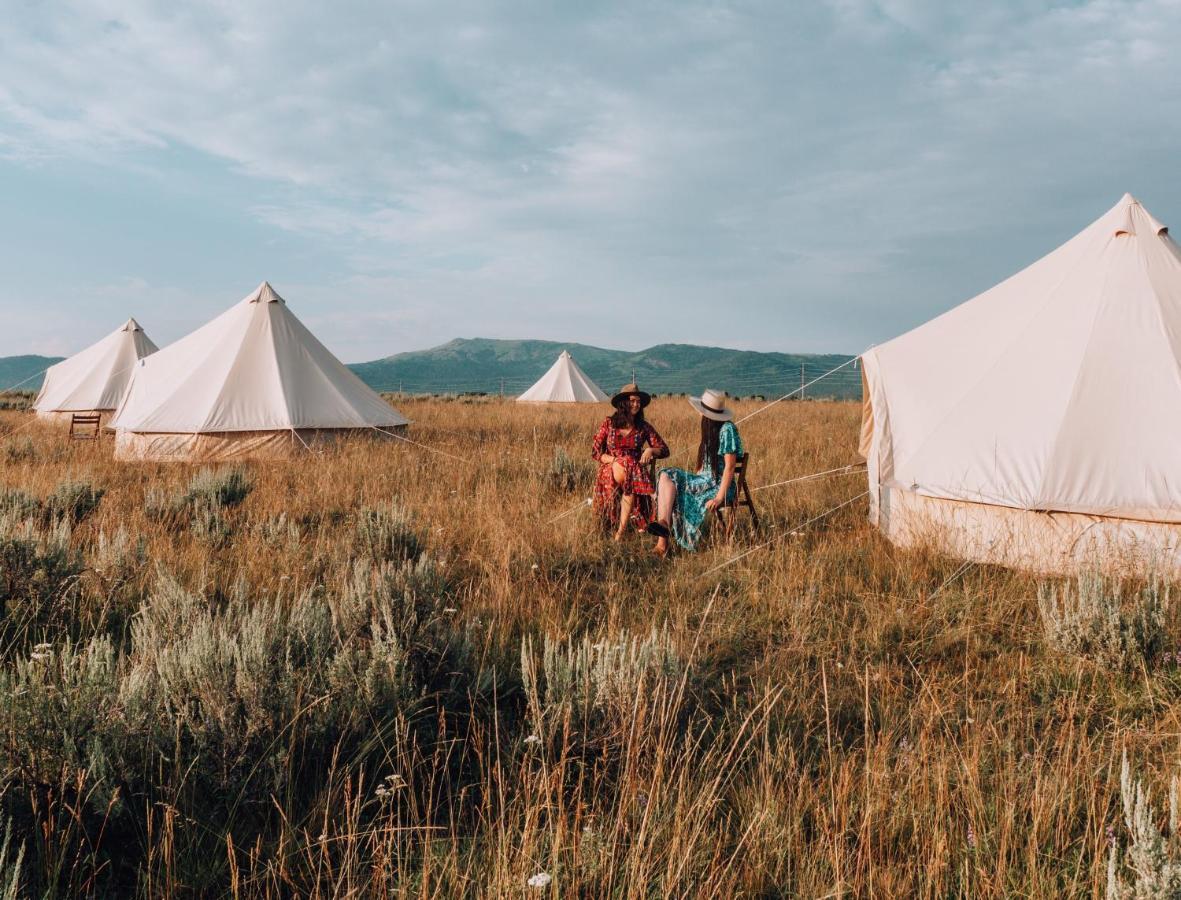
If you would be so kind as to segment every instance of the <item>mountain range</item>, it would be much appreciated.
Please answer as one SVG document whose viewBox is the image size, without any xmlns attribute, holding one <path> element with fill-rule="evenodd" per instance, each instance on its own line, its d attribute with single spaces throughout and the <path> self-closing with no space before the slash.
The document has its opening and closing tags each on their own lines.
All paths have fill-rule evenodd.
<svg viewBox="0 0 1181 900">
<path fill-rule="evenodd" d="M 783 394 L 807 382 L 853 359 L 847 355 L 827 355 L 769 353 L 680 344 L 663 344 L 635 352 L 606 349 L 587 345 L 534 340 L 498 340 L 477 338 L 455 340 L 428 350 L 401 353 L 384 359 L 349 366 L 367 383 L 381 391 L 426 392 L 477 392 L 521 394 L 550 368 L 562 350 L 568 350 L 585 373 L 609 394 L 635 377 L 643 388 L 654 393 L 690 393 L 712 386 L 738 396 Z M 807 396 L 847 398 L 860 397 L 860 373 L 849 365 L 806 390 Z"/>
<path fill-rule="evenodd" d="M 385 358 L 348 366 L 376 391 L 416 393 L 503 393 L 511 396 L 520 394 L 547 371 L 562 350 L 568 350 L 585 373 L 609 394 L 635 377 L 642 388 L 654 393 L 691 393 L 711 386 L 737 396 L 781 396 L 819 377 L 819 381 L 805 389 L 805 396 L 847 399 L 860 397 L 860 372 L 850 364 L 825 377 L 820 376 L 852 360 L 849 355 L 769 353 L 680 344 L 662 344 L 637 352 L 606 349 L 582 344 L 532 340 L 474 339 L 457 339 L 431 349 L 401 353 Z M 0 358 L 0 391 L 21 381 L 21 390 L 38 390 L 42 372 L 60 358 L 28 355 Z"/>
<path fill-rule="evenodd" d="M 40 389 L 45 369 L 61 360 L 61 357 L 48 357 L 37 355 L 19 355 L 21 356 L 0 357 L 0 393 L 9 390 L 34 391 Z"/>
</svg>

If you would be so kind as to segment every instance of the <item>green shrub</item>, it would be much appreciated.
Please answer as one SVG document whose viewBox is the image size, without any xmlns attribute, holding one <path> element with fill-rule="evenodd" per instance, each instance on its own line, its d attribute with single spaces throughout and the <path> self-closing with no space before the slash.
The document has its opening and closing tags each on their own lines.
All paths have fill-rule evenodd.
<svg viewBox="0 0 1181 900">
<path fill-rule="evenodd" d="M 631 636 L 625 631 L 612 641 L 591 642 L 590 638 L 560 640 L 544 637 L 540 662 L 529 637 L 523 640 L 521 650 L 522 675 L 532 721 L 539 736 L 552 735 L 552 729 L 570 717 L 576 722 L 575 728 L 587 736 L 609 732 L 624 724 L 636 709 L 646 707 L 685 673 L 685 667 L 675 649 L 667 629 L 654 629 L 645 637 Z"/>
<path fill-rule="evenodd" d="M 28 643 L 32 634 L 55 623 L 57 627 L 65 627 L 72 623 L 72 612 L 67 601 L 68 595 L 77 585 L 82 568 L 80 559 L 70 546 L 70 530 L 64 519 L 45 528 L 29 520 L 20 521 L 8 516 L 0 518 L 0 653 L 5 653 L 15 640 L 20 645 Z"/>
<path fill-rule="evenodd" d="M 44 507 L 45 513 L 52 517 L 63 518 L 74 524 L 78 524 L 96 509 L 105 493 L 104 488 L 97 488 L 86 482 L 67 481 L 58 485 L 46 501 Z"/>
<path fill-rule="evenodd" d="M 1044 583 L 1039 586 L 1038 604 L 1047 641 L 1056 650 L 1092 659 L 1108 668 L 1129 670 L 1149 661 L 1163 648 L 1166 638 L 1164 618 L 1169 601 L 1169 591 L 1154 579 L 1131 598 L 1126 610 L 1121 582 L 1110 580 L 1098 573 L 1081 573 L 1073 584 L 1067 582 L 1059 589 Z"/>
<path fill-rule="evenodd" d="M 393 502 L 381 507 L 363 509 L 358 512 L 353 529 L 353 548 L 357 557 L 370 559 L 376 562 L 417 560 L 423 551 L 423 544 L 413 526 L 412 519 L 403 507 Z"/>
<path fill-rule="evenodd" d="M 1128 834 L 1127 862 L 1131 870 L 1131 883 L 1123 882 L 1117 842 L 1113 839 L 1109 850 L 1107 900 L 1167 900 L 1181 897 L 1181 860 L 1175 840 L 1178 832 L 1178 781 L 1175 775 L 1170 784 L 1168 838 L 1159 829 L 1149 793 L 1139 779 L 1133 779 L 1125 750 L 1122 761 L 1120 788 L 1125 824 Z"/>
<path fill-rule="evenodd" d="M 0 488 L 0 516 L 8 515 L 17 519 L 40 518 L 42 506 L 39 500 L 15 488 Z"/>
<path fill-rule="evenodd" d="M 203 499 L 194 504 L 190 524 L 190 530 L 198 540 L 214 548 L 220 548 L 227 545 L 232 534 L 232 529 L 225 516 L 220 506 Z"/>
<path fill-rule="evenodd" d="M 10 439 L 4 446 L 5 459 L 9 464 L 13 464 L 35 460 L 38 454 L 34 443 L 30 437 L 26 436 L 19 439 Z"/>
<path fill-rule="evenodd" d="M 569 492 L 585 485 L 589 485 L 593 477 L 593 465 L 587 461 L 575 460 L 561 446 L 555 449 L 549 472 L 551 481 L 559 491 Z"/>
<path fill-rule="evenodd" d="M 236 466 L 220 469 L 202 468 L 190 481 L 183 501 L 194 505 L 203 503 L 211 506 L 230 507 L 238 505 L 249 495 L 253 488 L 253 480 L 245 469 Z"/>
</svg>

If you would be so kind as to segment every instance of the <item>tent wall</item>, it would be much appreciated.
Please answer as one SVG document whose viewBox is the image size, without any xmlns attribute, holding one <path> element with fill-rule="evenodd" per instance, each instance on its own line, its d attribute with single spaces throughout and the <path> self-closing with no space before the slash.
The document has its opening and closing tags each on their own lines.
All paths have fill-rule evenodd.
<svg viewBox="0 0 1181 900">
<path fill-rule="evenodd" d="M 1181 577 L 1181 524 L 1109 518 L 1082 514 L 1034 511 L 922 496 L 905 490 L 881 486 L 877 526 L 892 543 L 905 548 L 930 548 L 962 559 L 1011 567 L 1047 575 L 1068 575 L 1083 569 L 1096 569 L 1115 574 L 1142 574 L 1152 570 L 1168 577 Z"/>
<path fill-rule="evenodd" d="M 381 429 L 301 429 L 294 431 L 253 431 L 192 434 L 116 432 L 114 458 L 119 460 L 198 463 L 255 459 L 286 459 L 315 449 L 333 446 L 346 440 L 397 440 L 382 432 L 405 433 L 406 425 Z"/>
</svg>

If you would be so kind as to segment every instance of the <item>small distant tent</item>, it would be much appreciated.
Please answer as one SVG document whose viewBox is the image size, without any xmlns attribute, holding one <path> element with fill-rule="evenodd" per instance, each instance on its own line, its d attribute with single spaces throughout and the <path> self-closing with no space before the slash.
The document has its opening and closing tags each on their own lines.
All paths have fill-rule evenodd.
<svg viewBox="0 0 1181 900">
<path fill-rule="evenodd" d="M 568 351 L 563 350 L 554 364 L 535 384 L 517 398 L 518 402 L 597 403 L 608 400 L 608 396 L 582 371 Z"/>
<path fill-rule="evenodd" d="M 1181 572 L 1181 253 L 1163 225 L 1131 196 L 1126 194 L 1115 207 L 1065 244 L 996 287 L 862 356 L 864 399 L 861 450 L 868 463 L 871 519 L 890 540 L 904 546 L 929 545 L 963 558 L 1048 573 L 1064 573 L 1087 567 Z"/>
<path fill-rule="evenodd" d="M 156 352 L 157 348 L 134 318 L 129 318 L 125 324 L 96 343 L 46 370 L 44 382 L 32 408 L 40 419 L 68 424 L 74 414 L 110 414 L 119 406 L 138 360 Z"/>
<path fill-rule="evenodd" d="M 281 457 L 346 434 L 402 431 L 409 422 L 342 364 L 296 317 L 266 281 L 250 295 L 207 324 L 138 364 L 123 401 L 110 425 L 116 430 L 115 458 L 127 460 L 202 461 L 260 457 Z"/>
</svg>

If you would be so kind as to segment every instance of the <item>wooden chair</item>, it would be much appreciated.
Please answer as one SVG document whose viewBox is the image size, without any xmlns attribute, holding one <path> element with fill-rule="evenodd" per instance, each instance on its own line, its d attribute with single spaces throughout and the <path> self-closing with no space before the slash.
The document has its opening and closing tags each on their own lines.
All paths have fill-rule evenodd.
<svg viewBox="0 0 1181 900">
<path fill-rule="evenodd" d="M 734 499 L 721 506 L 719 510 L 726 509 L 725 524 L 727 539 L 732 539 L 737 523 L 739 511 L 744 507 L 749 509 L 750 519 L 754 530 L 759 530 L 759 521 L 756 509 L 747 482 L 747 470 L 749 459 L 749 453 L 745 453 L 737 458 L 734 474 Z"/>
<path fill-rule="evenodd" d="M 72 440 L 99 440 L 101 433 L 101 413 L 72 413 L 68 437 Z"/>
</svg>

